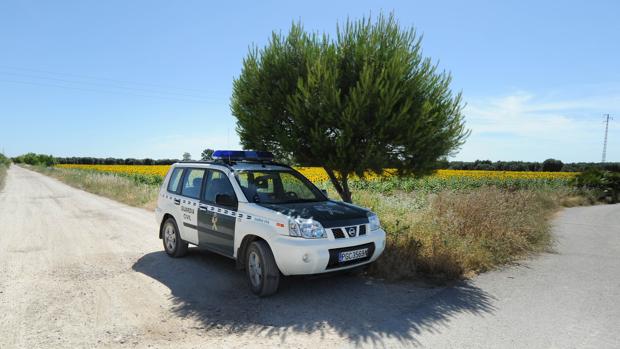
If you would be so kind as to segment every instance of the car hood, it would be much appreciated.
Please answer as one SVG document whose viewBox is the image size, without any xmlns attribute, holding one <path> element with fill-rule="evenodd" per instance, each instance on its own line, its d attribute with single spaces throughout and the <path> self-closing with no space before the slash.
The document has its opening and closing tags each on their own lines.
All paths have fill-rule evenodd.
<svg viewBox="0 0 620 349">
<path fill-rule="evenodd" d="M 368 223 L 368 210 L 349 204 L 341 202 L 328 200 L 330 201 L 314 202 L 267 204 L 258 204 L 261 206 L 281 213 L 288 216 L 306 218 L 311 218 L 319 222 L 325 228 L 346 226 L 363 224 Z"/>
</svg>

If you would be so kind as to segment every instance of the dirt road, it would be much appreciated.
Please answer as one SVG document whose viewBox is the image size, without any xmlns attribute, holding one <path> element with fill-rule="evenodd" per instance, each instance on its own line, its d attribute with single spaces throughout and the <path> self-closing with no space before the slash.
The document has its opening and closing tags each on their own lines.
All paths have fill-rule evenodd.
<svg viewBox="0 0 620 349">
<path fill-rule="evenodd" d="M 162 250 L 153 213 L 130 207 L 69 187 L 51 178 L 14 166 L 9 171 L 7 184 L 0 196 L 0 348 L 110 347 L 243 348 L 283 346 L 293 348 L 340 347 L 515 347 L 520 348 L 573 347 L 616 348 L 620 346 L 620 206 L 602 206 L 564 210 L 555 222 L 558 241 L 557 254 L 545 254 L 520 266 L 485 274 L 472 281 L 445 288 L 434 288 L 408 283 L 389 283 L 352 277 L 312 279 L 286 278 L 278 294 L 268 299 L 258 299 L 248 291 L 243 274 L 235 270 L 233 262 L 217 255 L 194 250 L 184 259 L 169 259 Z"/>
</svg>

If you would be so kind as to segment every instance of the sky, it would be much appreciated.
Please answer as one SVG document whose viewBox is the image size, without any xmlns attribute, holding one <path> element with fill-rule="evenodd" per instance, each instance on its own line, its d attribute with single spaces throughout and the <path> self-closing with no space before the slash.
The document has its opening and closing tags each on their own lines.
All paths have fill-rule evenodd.
<svg viewBox="0 0 620 349">
<path fill-rule="evenodd" d="M 262 1 L 97 1 L 93 0 L 55 1 L 3 0 L 0 4 L 0 150 L 11 156 L 32 152 L 66 156 L 178 158 L 186 151 L 198 159 L 203 148 L 241 148 L 229 106 L 233 79 L 240 74 L 243 59 L 251 45 L 264 46 L 273 31 L 287 32 L 293 21 L 301 21 L 308 31 L 334 33 L 338 22 L 392 11 L 403 27 L 415 27 L 423 36 L 423 53 L 453 76 L 452 89 L 463 94 L 465 121 L 472 134 L 451 160 L 473 161 L 477 159 L 539 161 L 552 157 L 566 162 L 601 161 L 604 131 L 603 113 L 616 118 L 610 122 L 607 161 L 620 161 L 620 26 L 618 1 Z"/>
</svg>

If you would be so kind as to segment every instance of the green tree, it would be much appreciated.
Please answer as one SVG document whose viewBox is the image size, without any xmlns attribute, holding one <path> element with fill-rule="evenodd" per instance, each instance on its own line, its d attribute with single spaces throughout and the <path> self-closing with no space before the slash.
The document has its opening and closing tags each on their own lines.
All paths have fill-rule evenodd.
<svg viewBox="0 0 620 349">
<path fill-rule="evenodd" d="M 551 159 L 546 159 L 542 164 L 542 171 L 553 172 L 557 172 L 561 171 L 564 165 L 562 161 L 550 158 Z"/>
<path fill-rule="evenodd" d="M 212 149 L 207 148 L 206 150 L 205 148 L 201 154 L 201 158 L 203 161 L 207 161 L 212 160 L 212 157 L 214 150 Z"/>
<path fill-rule="evenodd" d="M 354 174 L 363 178 L 367 172 L 381 173 L 385 168 L 395 168 L 399 175 L 428 173 L 439 159 L 455 152 L 469 135 L 464 126 L 461 95 L 452 93 L 449 87 L 452 76 L 445 72 L 439 72 L 436 65 L 421 55 L 421 40 L 413 29 L 402 28 L 392 15 L 380 15 L 374 23 L 370 18 L 356 21 L 347 21 L 343 27 L 338 26 L 336 38 L 305 32 L 301 24 L 293 24 L 286 37 L 274 32 L 268 44 L 262 49 L 252 48 L 244 61 L 240 76 L 234 80 L 231 104 L 232 113 L 237 119 L 237 130 L 244 148 L 268 150 L 282 158 L 292 159 L 298 164 L 320 166 L 325 169 L 338 193 L 345 202 L 352 202 L 348 179 Z"/>
<path fill-rule="evenodd" d="M 187 161 L 191 160 L 191 154 L 187 152 L 183 153 L 182 157 L 183 161 Z"/>
<path fill-rule="evenodd" d="M 11 162 L 11 160 L 2 153 L 0 153 L 0 165 L 9 166 Z"/>
<path fill-rule="evenodd" d="M 51 155 L 37 154 L 31 152 L 17 157 L 12 159 L 16 163 L 23 163 L 35 166 L 45 166 L 47 167 L 54 166 L 57 162 L 56 158 Z"/>
<path fill-rule="evenodd" d="M 572 182 L 574 186 L 595 191 L 598 195 L 600 199 L 607 199 L 611 203 L 617 203 L 620 199 L 620 173 L 616 173 L 595 167 L 591 167 L 586 169 L 575 177 Z"/>
</svg>

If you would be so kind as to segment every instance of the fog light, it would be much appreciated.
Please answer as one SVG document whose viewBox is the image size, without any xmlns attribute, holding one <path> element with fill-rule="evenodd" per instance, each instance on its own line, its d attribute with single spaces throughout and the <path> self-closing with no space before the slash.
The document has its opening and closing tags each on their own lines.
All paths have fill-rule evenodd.
<svg viewBox="0 0 620 349">
<path fill-rule="evenodd" d="M 302 260 L 307 263 L 307 261 L 308 263 L 310 259 L 308 254 L 307 253 L 303 255 Z"/>
</svg>

